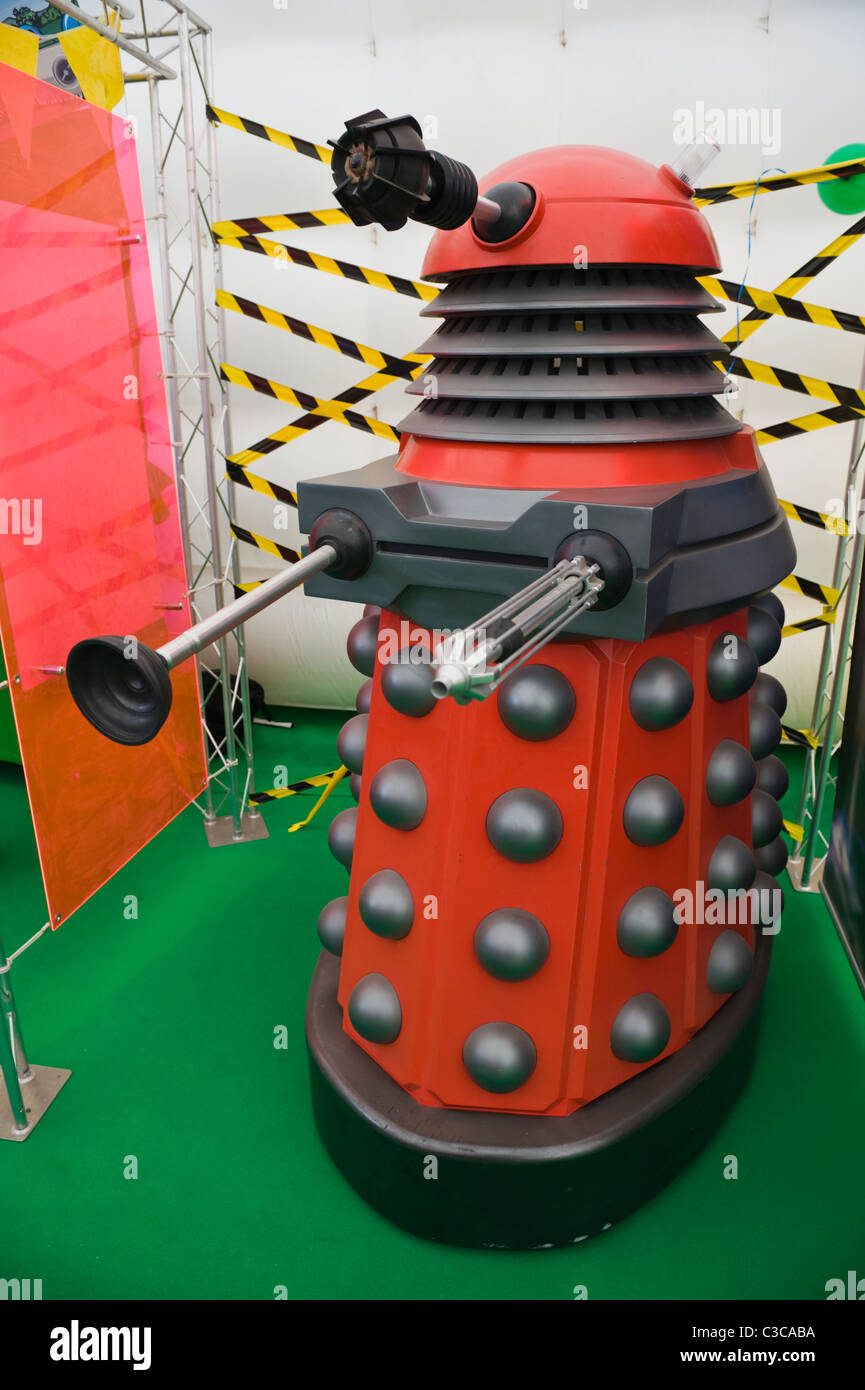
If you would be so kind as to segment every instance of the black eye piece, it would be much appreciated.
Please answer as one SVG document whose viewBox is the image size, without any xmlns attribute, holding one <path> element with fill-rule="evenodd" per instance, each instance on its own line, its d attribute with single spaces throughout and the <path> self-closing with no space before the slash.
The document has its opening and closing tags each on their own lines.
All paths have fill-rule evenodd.
<svg viewBox="0 0 865 1390">
<path fill-rule="evenodd" d="M 426 148 L 418 121 L 409 115 L 390 119 L 376 109 L 347 122 L 344 134 L 330 143 L 334 149 L 331 166 L 335 185 L 334 196 L 356 225 L 366 225 L 375 222 L 392 231 L 403 226 L 408 219 L 450 230 L 467 222 L 477 205 L 477 182 L 470 168 L 443 154 Z"/>
<path fill-rule="evenodd" d="M 484 199 L 498 206 L 500 210 L 494 220 L 487 220 L 477 210 L 472 220 L 472 227 L 478 239 L 491 243 L 502 242 L 517 234 L 527 224 L 533 213 L 536 202 L 535 191 L 527 184 L 516 182 L 506 182 L 492 186 L 483 196 Z"/>
</svg>

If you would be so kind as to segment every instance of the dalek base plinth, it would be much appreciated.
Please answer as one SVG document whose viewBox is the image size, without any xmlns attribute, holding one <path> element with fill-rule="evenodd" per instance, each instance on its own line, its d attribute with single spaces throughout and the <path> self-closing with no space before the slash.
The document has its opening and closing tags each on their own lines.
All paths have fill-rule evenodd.
<svg viewBox="0 0 865 1390">
<path fill-rule="evenodd" d="M 371 1206 L 402 1228 L 430 1240 L 462 1246 L 534 1250 L 575 1243 L 609 1228 L 646 1202 L 687 1166 L 717 1129 L 745 1083 L 753 1063 L 761 1004 L 771 949 L 771 937 L 759 935 L 751 979 L 681 1050 L 567 1117 L 531 1116 L 425 1107 L 414 1101 L 344 1033 L 337 995 L 339 960 L 323 951 L 312 980 L 306 1018 L 313 1110 L 321 1140 L 338 1169 Z"/>
</svg>

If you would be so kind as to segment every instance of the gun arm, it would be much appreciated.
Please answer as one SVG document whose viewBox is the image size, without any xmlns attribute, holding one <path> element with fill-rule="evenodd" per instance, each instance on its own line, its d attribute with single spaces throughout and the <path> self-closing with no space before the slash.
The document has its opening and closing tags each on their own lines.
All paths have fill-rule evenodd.
<svg viewBox="0 0 865 1390">
<path fill-rule="evenodd" d="M 432 693 L 438 700 L 451 696 L 460 704 L 484 699 L 496 689 L 508 675 L 544 646 L 577 615 L 596 604 L 604 585 L 597 566 L 581 555 L 562 560 L 549 571 L 468 627 L 447 635 L 434 649 Z"/>
</svg>

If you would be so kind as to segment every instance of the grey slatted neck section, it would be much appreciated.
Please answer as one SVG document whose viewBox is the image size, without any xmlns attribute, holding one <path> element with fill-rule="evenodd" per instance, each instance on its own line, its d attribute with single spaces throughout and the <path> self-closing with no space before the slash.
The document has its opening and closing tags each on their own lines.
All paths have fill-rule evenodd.
<svg viewBox="0 0 865 1390">
<path fill-rule="evenodd" d="M 488 312 L 512 311 L 516 309 L 533 311 L 581 309 L 587 311 L 638 309 L 695 314 L 722 310 L 723 306 L 698 284 L 693 275 L 675 268 L 614 266 L 577 269 L 572 266 L 520 267 L 466 272 L 451 279 L 438 297 L 420 310 L 420 317 L 439 317 L 478 313 L 480 308 Z"/>
<path fill-rule="evenodd" d="M 443 317 L 444 321 L 419 349 L 435 355 L 421 377 L 406 389 L 424 400 L 398 426 L 403 433 L 438 439 L 502 443 L 635 443 L 713 437 L 736 432 L 741 425 L 712 397 L 723 390 L 723 374 L 715 365 L 728 351 L 697 316 L 721 308 L 687 272 L 676 268 L 611 266 L 583 270 L 562 266 L 474 271 L 454 276 L 422 315 Z"/>
<path fill-rule="evenodd" d="M 480 313 L 448 319 L 417 350 L 444 356 L 474 356 L 505 352 L 529 356 L 578 352 L 582 355 L 695 353 L 708 354 L 719 352 L 717 337 L 694 316 L 641 311 L 629 313 L 560 312 L 521 312 Z"/>
<path fill-rule="evenodd" d="M 481 399 L 518 395 L 528 399 L 625 399 L 644 396 L 709 396 L 722 392 L 724 376 L 706 356 L 598 356 L 580 358 L 571 356 L 436 358 L 426 371 L 437 379 L 439 396 Z M 424 383 L 419 378 L 405 388 L 409 394 L 424 395 Z"/>
</svg>

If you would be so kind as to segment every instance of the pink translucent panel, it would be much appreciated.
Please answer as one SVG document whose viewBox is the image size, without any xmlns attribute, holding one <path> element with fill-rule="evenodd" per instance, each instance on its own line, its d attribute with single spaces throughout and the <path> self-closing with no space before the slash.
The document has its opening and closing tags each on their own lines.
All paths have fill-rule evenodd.
<svg viewBox="0 0 865 1390">
<path fill-rule="evenodd" d="M 123 120 L 0 63 L 0 631 L 51 917 L 61 922 L 204 788 L 205 766 L 194 669 L 190 661 L 173 675 L 174 703 L 170 718 L 154 742 L 136 749 L 115 745 L 98 734 L 75 708 L 64 679 L 39 668 L 63 666 L 70 646 L 84 637 L 106 634 L 134 635 L 156 647 L 190 622 L 165 397 L 135 147 Z"/>
</svg>

